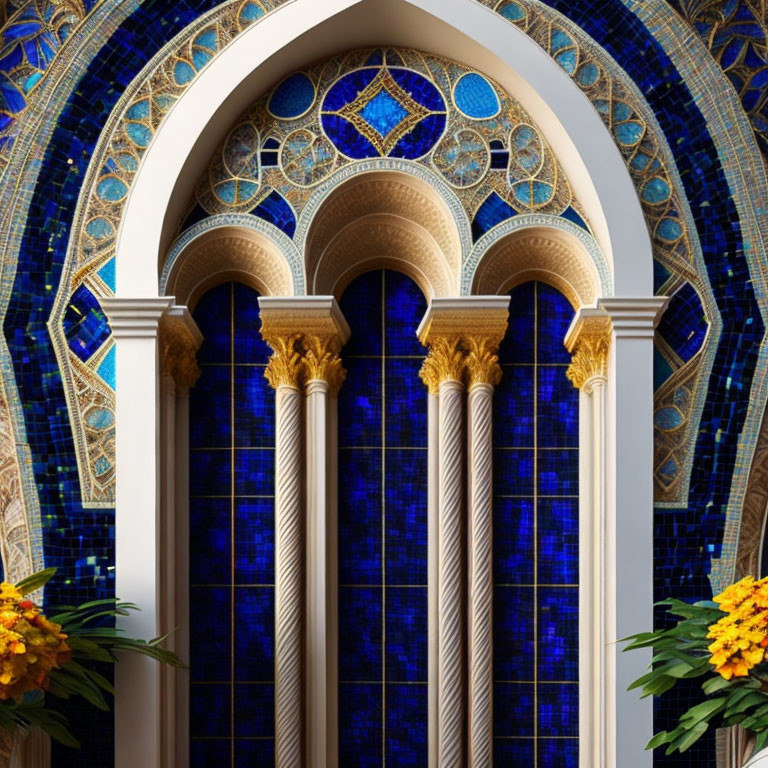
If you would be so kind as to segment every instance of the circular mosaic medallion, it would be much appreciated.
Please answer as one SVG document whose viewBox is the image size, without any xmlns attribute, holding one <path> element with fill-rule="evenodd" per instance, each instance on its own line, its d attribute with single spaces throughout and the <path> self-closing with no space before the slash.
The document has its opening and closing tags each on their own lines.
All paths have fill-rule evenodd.
<svg viewBox="0 0 768 768">
<path fill-rule="evenodd" d="M 381 156 L 414 159 L 422 157 L 434 147 L 444 132 L 447 117 L 445 100 L 434 84 L 421 75 L 409 69 L 394 68 L 368 68 L 356 70 L 341 78 L 330 88 L 322 104 L 322 125 L 326 134 L 341 153 L 352 159 L 362 159 Z"/>
</svg>

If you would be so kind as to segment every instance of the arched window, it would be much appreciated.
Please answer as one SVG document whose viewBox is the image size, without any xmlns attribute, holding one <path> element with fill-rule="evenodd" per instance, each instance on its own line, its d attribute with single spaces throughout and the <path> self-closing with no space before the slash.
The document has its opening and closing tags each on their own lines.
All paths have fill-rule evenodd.
<svg viewBox="0 0 768 768">
<path fill-rule="evenodd" d="M 190 689 L 190 768 L 217 765 L 271 765 L 274 761 L 274 424 L 274 396 L 263 375 L 270 352 L 259 335 L 258 293 L 241 284 L 226 283 L 213 288 L 201 298 L 192 314 L 205 339 L 197 357 L 202 374 L 190 397 L 190 614 L 192 631 L 190 637 L 191 678 Z"/>
<path fill-rule="evenodd" d="M 339 397 L 339 764 L 345 766 L 426 766 L 428 749 L 427 652 L 427 392 L 417 376 L 425 353 L 414 333 L 427 307 L 421 291 L 408 277 L 390 270 L 377 270 L 360 276 L 348 286 L 339 304 L 353 334 L 342 354 L 348 377 Z"/>
<path fill-rule="evenodd" d="M 509 327 L 499 353 L 503 376 L 494 398 L 494 745 L 495 765 L 578 766 L 579 548 L 579 455 L 579 394 L 565 376 L 571 358 L 562 344 L 574 313 L 570 304 L 559 291 L 541 282 L 527 282 L 511 291 Z"/>
</svg>

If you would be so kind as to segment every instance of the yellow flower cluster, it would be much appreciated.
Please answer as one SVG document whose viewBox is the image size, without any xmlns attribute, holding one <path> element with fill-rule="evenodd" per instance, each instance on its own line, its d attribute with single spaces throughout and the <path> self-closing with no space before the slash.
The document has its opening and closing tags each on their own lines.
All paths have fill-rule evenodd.
<svg viewBox="0 0 768 768">
<path fill-rule="evenodd" d="M 732 677 L 746 677 L 751 669 L 763 662 L 768 644 L 768 577 L 757 581 L 751 577 L 747 577 L 728 588 L 713 599 L 727 615 L 709 627 L 708 638 L 715 641 L 707 647 L 711 655 L 710 662 L 721 676 L 729 681 Z"/>
<path fill-rule="evenodd" d="M 17 588 L 3 581 L 0 585 L 0 700 L 18 699 L 27 691 L 45 689 L 51 670 L 67 663 L 71 657 L 71 650 L 66 642 L 66 635 L 61 633 L 61 627 L 47 619 L 33 602 L 24 598 Z"/>
</svg>

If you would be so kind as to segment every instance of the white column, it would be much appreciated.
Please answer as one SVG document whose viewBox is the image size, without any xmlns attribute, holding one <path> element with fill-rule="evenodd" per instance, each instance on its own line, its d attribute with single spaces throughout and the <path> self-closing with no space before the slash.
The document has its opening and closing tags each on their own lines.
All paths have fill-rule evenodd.
<svg viewBox="0 0 768 768">
<path fill-rule="evenodd" d="M 430 392 L 428 396 L 428 501 L 427 505 L 428 523 L 428 720 L 429 768 L 437 768 L 438 700 L 437 682 L 438 678 L 438 599 L 437 595 L 439 576 L 437 549 L 436 543 L 438 538 L 439 518 L 439 454 L 438 450 L 439 434 L 439 399 L 437 395 Z"/>
<path fill-rule="evenodd" d="M 162 553 L 159 572 L 161 596 L 159 601 L 160 619 L 159 634 L 170 635 L 165 645 L 183 660 L 189 663 L 189 411 L 189 389 L 195 385 L 200 375 L 196 354 L 204 338 L 185 306 L 173 306 L 164 313 L 160 321 L 159 332 L 162 401 L 160 415 L 161 462 L 162 492 L 159 547 Z M 161 735 L 162 765 L 187 766 L 189 754 L 189 671 L 163 666 L 161 670 Z"/>
<path fill-rule="evenodd" d="M 116 450 L 116 593 L 120 598 L 137 603 L 143 611 L 119 622 L 132 635 L 149 639 L 159 635 L 159 610 L 160 587 L 158 573 L 161 559 L 158 534 L 160 491 L 158 428 L 158 321 L 173 300 L 161 298 L 111 298 L 102 300 L 102 306 L 109 319 L 117 347 Z M 161 735 L 160 672 L 157 662 L 127 653 L 115 669 L 115 712 L 116 768 L 161 768 Z"/>
<path fill-rule="evenodd" d="M 276 573 L 276 728 L 278 768 L 330 768 L 336 765 L 338 736 L 337 707 L 338 688 L 336 493 L 336 396 L 345 376 L 338 351 L 349 337 L 349 329 L 332 297 L 264 298 L 260 298 L 263 336 L 275 352 L 266 373 L 278 397 L 276 492 L 277 560 Z M 301 405 L 305 406 L 305 441 L 301 443 Z M 306 487 L 306 524 L 301 512 Z M 302 473 L 302 447 L 307 459 Z"/>
<path fill-rule="evenodd" d="M 278 768 L 302 766 L 304 757 L 304 696 L 303 673 L 304 613 L 304 558 L 303 471 L 301 369 L 301 356 L 297 348 L 300 336 L 291 334 L 279 336 L 264 335 L 273 350 L 265 376 L 276 393 L 275 521 L 275 763 Z"/>
<path fill-rule="evenodd" d="M 439 734 L 438 765 L 442 768 L 461 768 L 464 762 L 465 692 L 465 624 L 463 606 L 465 570 L 464 565 L 464 517 L 463 383 L 453 378 L 447 378 L 440 382 L 439 439 L 440 489 L 439 500 L 438 557 L 438 722 Z"/>
<path fill-rule="evenodd" d="M 607 391 L 606 458 L 607 490 L 605 537 L 605 637 L 606 767 L 611 768 L 651 768 L 653 754 L 643 748 L 652 735 L 652 700 L 639 698 L 636 691 L 627 692 L 627 687 L 645 672 L 650 659 L 650 652 L 622 653 L 619 639 L 653 628 L 653 339 L 655 326 L 667 300 L 659 297 L 637 299 L 617 298 L 600 300 L 600 305 L 611 317 L 613 332 Z"/>
<path fill-rule="evenodd" d="M 652 702 L 626 690 L 631 682 L 645 673 L 651 652 L 623 654 L 619 639 L 653 628 L 653 333 L 667 299 L 654 297 L 646 299 L 602 299 L 599 308 L 581 308 L 564 341 L 574 358 L 567 375 L 580 391 L 580 652 L 580 768 L 651 768 L 653 754 L 643 749 L 652 735 Z"/>
</svg>

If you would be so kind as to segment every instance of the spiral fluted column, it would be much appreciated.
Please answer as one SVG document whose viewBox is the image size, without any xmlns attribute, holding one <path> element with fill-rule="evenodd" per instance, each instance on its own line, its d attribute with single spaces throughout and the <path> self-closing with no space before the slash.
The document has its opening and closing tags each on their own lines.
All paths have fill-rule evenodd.
<svg viewBox="0 0 768 768">
<path fill-rule="evenodd" d="M 504 332 L 503 326 L 492 336 L 470 338 L 467 364 L 469 383 L 468 406 L 468 484 L 469 496 L 468 597 L 468 747 L 470 768 L 487 768 L 492 765 L 493 743 L 493 521 L 493 477 L 492 410 L 494 389 L 502 379 L 496 351 Z"/>
<path fill-rule="evenodd" d="M 465 692 L 465 658 L 464 583 L 464 454 L 463 403 L 464 353 L 458 337 L 434 339 L 430 344 L 430 351 L 420 374 L 432 393 L 437 391 L 439 399 L 439 437 L 438 446 L 439 468 L 438 517 L 438 587 L 437 591 L 438 629 L 437 665 L 438 683 L 437 719 L 438 735 L 437 763 L 440 768 L 461 768 L 464 762 Z"/>
<path fill-rule="evenodd" d="M 274 352 L 265 375 L 276 392 L 276 468 L 275 491 L 276 542 L 275 623 L 275 708 L 276 768 L 334 768 L 337 757 L 337 639 L 336 488 L 335 399 L 345 377 L 338 352 L 350 333 L 333 297 L 261 298 L 262 335 Z"/>
<path fill-rule="evenodd" d="M 275 514 L 276 561 L 275 566 L 275 766 L 301 766 L 303 761 L 303 689 L 302 678 L 304 571 L 304 523 L 302 511 L 302 401 L 300 389 L 301 358 L 297 348 L 300 338 L 295 335 L 268 338 L 274 352 L 265 375 L 276 393 Z"/>
</svg>

